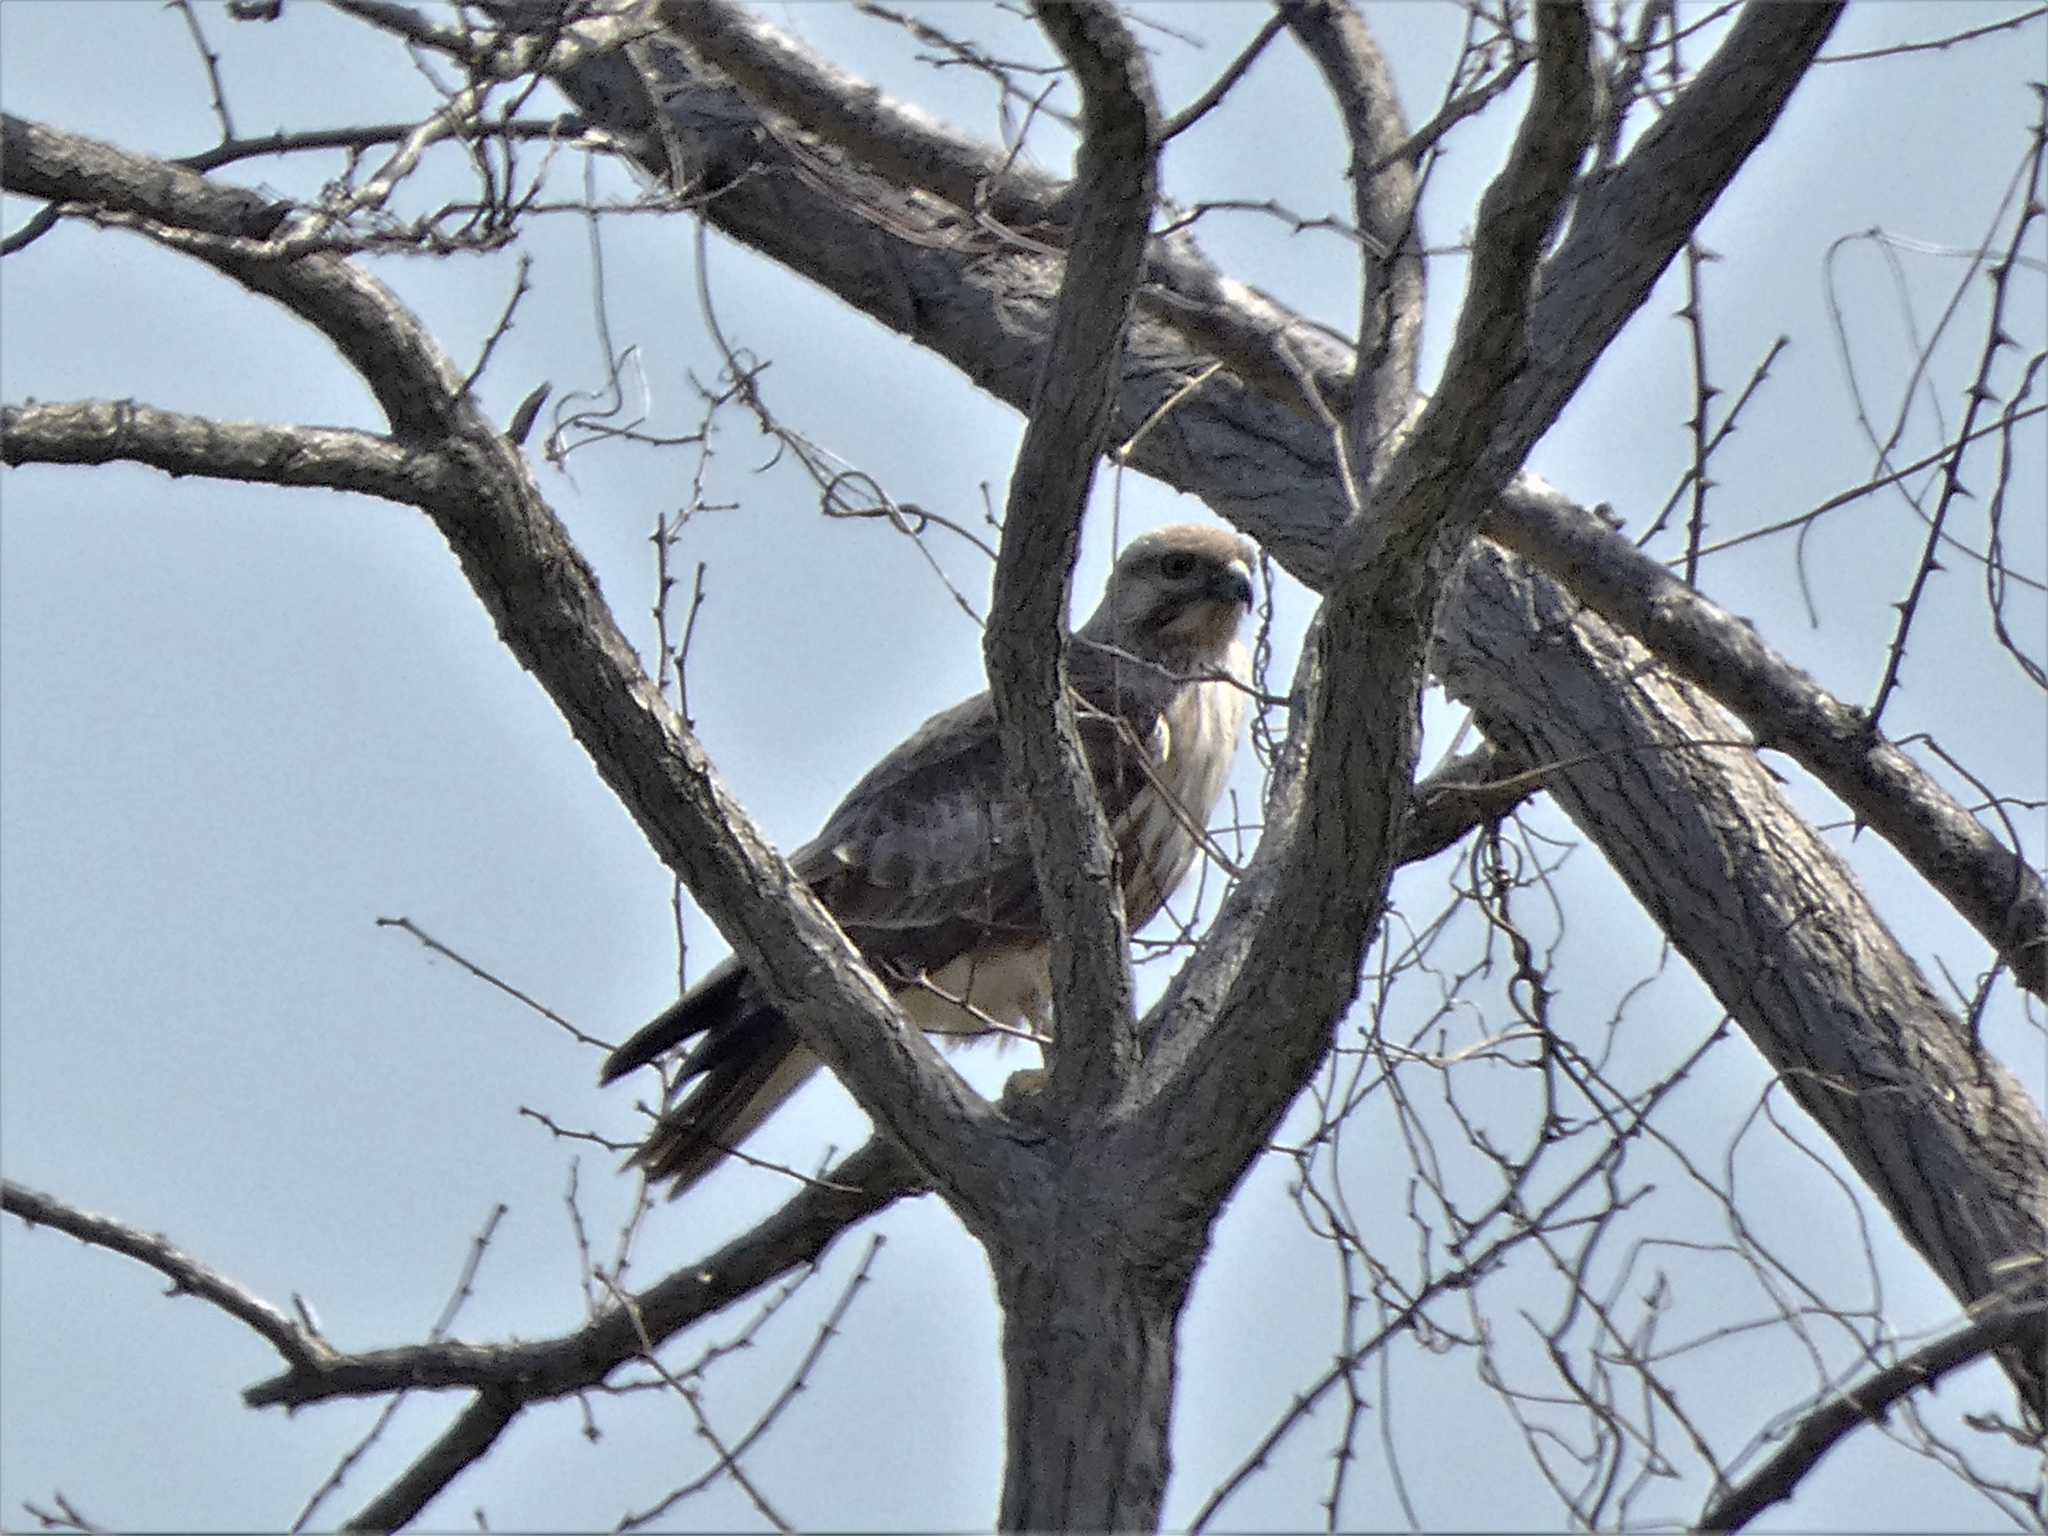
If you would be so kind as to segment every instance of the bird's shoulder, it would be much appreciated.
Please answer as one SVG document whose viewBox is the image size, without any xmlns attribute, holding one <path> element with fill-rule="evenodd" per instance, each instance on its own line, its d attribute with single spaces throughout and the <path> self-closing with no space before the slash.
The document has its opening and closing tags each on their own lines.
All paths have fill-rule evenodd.
<svg viewBox="0 0 2048 1536">
<path fill-rule="evenodd" d="M 1009 785 L 990 694 L 981 692 L 932 716 L 863 775 L 830 815 L 818 835 L 791 859 L 798 873 L 814 885 L 848 880 L 885 888 L 940 887 L 956 881 L 984 881 L 1012 865 L 1028 871 L 1028 809 Z M 1106 813 L 1114 824 L 1170 754 L 1169 707 L 1195 685 L 1157 669 L 1078 647 L 1071 657 L 1079 736 Z"/>
<path fill-rule="evenodd" d="M 985 691 L 934 715 L 872 767 L 844 797 L 819 833 L 792 861 L 800 875 L 813 882 L 853 869 L 893 883 L 969 865 L 984 865 L 1010 843 L 1022 817 L 1008 792 L 990 696 Z"/>
<path fill-rule="evenodd" d="M 896 801 L 923 802 L 939 789 L 953 790 L 965 782 L 978 782 L 986 777 L 999 786 L 1002 768 L 991 696 L 985 691 L 933 715 L 868 770 L 842 800 L 826 827 L 850 814 L 858 816 Z"/>
</svg>

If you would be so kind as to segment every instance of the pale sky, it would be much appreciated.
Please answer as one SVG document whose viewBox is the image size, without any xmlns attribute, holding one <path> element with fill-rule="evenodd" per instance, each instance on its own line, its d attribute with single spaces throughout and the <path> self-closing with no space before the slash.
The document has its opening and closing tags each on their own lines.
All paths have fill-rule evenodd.
<svg viewBox="0 0 2048 1536">
<path fill-rule="evenodd" d="M 607 1154 L 555 1140 L 520 1107 L 624 1139 L 641 1085 L 600 1092 L 591 1051 L 376 920 L 404 916 L 597 1034 L 618 1039 L 674 997 L 677 963 L 668 878 L 542 695 L 501 648 L 442 542 L 418 512 L 361 499 L 106 470 L 34 468 L 0 475 L 0 1157 L 7 1176 L 157 1232 L 277 1303 L 301 1293 L 343 1348 L 422 1339 L 492 1209 L 508 1206 L 455 1333 L 472 1341 L 558 1333 L 584 1316 L 565 1192 L 574 1164 L 583 1219 L 604 1251 L 635 1191 Z M 1972 249 L 2011 230 L 1998 215 L 2028 142 L 2048 23 L 1901 60 L 1821 66 L 1705 229 L 1712 378 L 1732 396 L 1780 333 L 1792 339 L 1717 466 L 1718 537 L 1790 517 L 1873 473 L 1828 308 L 1840 303 L 1880 433 L 1910 386 L 1913 331 L 1938 321 Z M 813 491 L 736 412 L 721 418 L 708 500 L 677 558 L 707 567 L 688 706 L 723 775 L 780 846 L 802 842 L 861 771 L 927 715 L 982 686 L 978 633 L 911 545 L 878 524 L 822 521 Z M 283 1526 L 378 1412 L 375 1403 L 253 1413 L 238 1395 L 278 1363 L 249 1332 L 122 1259 L 0 1222 L 0 1522 L 60 1491 L 108 1526 L 249 1529 Z M 747 1469 L 797 1526 L 977 1528 L 993 1518 L 1001 1454 L 997 1321 L 981 1256 L 939 1202 L 899 1204 L 846 1324 Z M 69 225 L 0 265 L 0 398 L 124 398 L 238 418 L 378 426 L 369 398 L 316 336 L 208 273 L 126 235 Z M 720 321 L 787 420 L 909 501 L 975 525 L 1004 492 L 1019 419 L 836 301 L 714 236 L 707 266 Z M 1287 1159 L 1267 1157 L 1232 1202 L 1187 1317 L 1167 1523 L 1185 1522 L 1337 1350 L 1343 1295 L 1334 1252 L 1304 1229 Z M 1399 1345 L 1376 1377 L 1341 1523 L 1406 1525 L 1390 1458 L 1424 1527 L 1545 1526 L 1562 1515 L 1469 1356 Z M 142 150 L 189 154 L 217 141 L 206 81 L 177 12 L 150 5 L 11 0 L 0 6 L 0 91 L 8 111 Z M 594 1399 L 595 1442 L 572 1403 L 531 1413 L 427 1514 L 428 1527 L 607 1527 L 705 1465 L 684 1410 L 646 1396 Z M 1706 589 L 1845 698 L 1868 700 L 1922 529 L 1904 502 L 1876 498 L 1820 526 L 1804 551 L 1814 627 L 1789 543 L 1766 540 L 1709 561 Z M 1645 528 L 1689 463 L 1689 345 L 1669 276 L 1531 461 L 1552 482 Z M 2041 700 L 1986 640 L 1981 569 L 1957 560 L 1933 585 L 1887 730 L 1930 733 L 2008 795 L 2048 797 Z M 398 46 L 304 0 L 267 26 L 201 11 L 241 133 L 418 117 L 432 98 Z M 1559 871 L 1558 1013 L 1595 1037 L 1642 979 L 1617 1046 L 1644 1077 L 1711 1031 L 1720 1015 L 1588 847 Z M 1272 198 L 1307 219 L 1348 209 L 1342 138 L 1314 73 L 1283 39 L 1221 113 L 1171 147 L 1165 177 L 1174 198 Z M 1881 1276 L 1880 1311 L 1902 1333 L 1950 1322 L 1956 1304 L 1876 1216 L 1866 1263 L 1855 1208 L 1823 1167 L 1757 1130 L 1737 1155 L 1760 1234 L 1840 1298 Z M 718 362 L 697 302 L 690 222 L 634 215 L 605 228 L 609 323 L 654 432 L 690 432 Z M 690 497 L 692 450 L 595 445 L 539 476 L 636 641 L 652 640 L 650 529 Z M 532 225 L 535 287 L 482 386 L 500 416 L 543 379 L 563 393 L 603 387 L 585 226 L 564 216 Z M 1821 1467 L 1772 1529 L 1989 1527 L 1997 1514 L 1930 1461 L 1866 1429 Z M 1352 324 L 1358 272 L 1346 240 L 1220 213 L 1198 231 L 1222 266 L 1331 326 Z M 797 4 L 765 14 L 938 115 L 994 138 L 993 93 L 979 77 L 918 66 L 893 30 L 838 6 Z M 1813 1390 L 1782 1334 L 1734 1335 L 1681 1362 L 1690 1406 L 1734 1449 Z M 868 1249 L 863 1229 L 706 1384 L 720 1430 L 735 1433 L 779 1393 Z M 376 267 L 467 364 L 512 291 L 509 258 L 379 261 Z M 1874 840 L 1836 834 L 1912 954 L 1967 987 L 1986 964 L 1983 944 Z M 736 1168 L 652 1218 L 633 1273 L 642 1284 L 747 1226 L 783 1194 L 774 1175 Z M 1227 1529 L 1318 1525 L 1342 1411 L 1333 1400 L 1222 1511 Z M 1672 1104 L 1676 1136 L 1709 1160 L 1723 1154 L 1768 1076 L 1742 1041 L 1717 1050 Z M 1148 33 L 1168 108 L 1191 99 L 1261 22 L 1256 5 L 1151 6 L 1207 48 Z M 1461 13 L 1419 2 L 1370 9 L 1415 122 L 1436 108 Z M 1347 1192 L 1391 1258 L 1404 1252 L 1407 1155 L 1390 1116 L 1347 1128 Z M 1103 477 L 1076 589 L 1090 603 L 1121 537 L 1205 510 L 1136 476 Z M 1510 106 L 1453 140 L 1424 214 L 1433 243 L 1459 240 L 1513 126 Z M 412 1399 L 315 1523 L 351 1515 L 448 1422 L 455 1399 Z M 865 1134 L 850 1101 L 822 1083 L 763 1134 L 761 1155 L 806 1167 Z M 1828 53 L 1953 32 L 2019 5 L 1855 6 Z M 1675 1338 L 1745 1321 L 1760 1304 L 1708 1263 L 1673 1254 Z M 2042 431 L 2021 433 L 2006 558 L 2043 576 Z M 1947 431 L 1984 332 L 1979 278 L 1935 356 Z M 1985 1036 L 2039 1091 L 2042 1035 L 2003 987 Z M 337 161 L 249 161 L 227 179 L 310 196 Z M 728 1481 L 661 1522 L 685 1530 L 760 1523 Z M 1406 920 L 1434 913 L 1456 856 L 1403 872 L 1393 899 Z M 1462 268 L 1433 270 L 1424 377 L 1447 345 Z M 2011 1401 L 1982 1368 L 1940 1394 L 1942 1422 Z M 1035 56 L 1014 19 L 960 5 L 921 8 Z M 930 548 L 977 607 L 986 602 L 986 562 L 941 535 Z M 1282 580 L 1275 677 L 1288 677 L 1309 603 Z M 1638 1507 L 1677 1524 L 1699 1513 L 1705 1486 L 1689 1474 Z M 1664 1233 L 1725 1235 L 1667 1175 Z M 749 1303 L 672 1347 L 677 1364 L 747 1326 Z M 2039 226 L 2015 291 L 2038 327 L 2044 289 Z M 953 1059 L 991 1092 L 1021 1059 L 983 1049 Z M 1918 457 L 1945 431 L 1922 401 L 1898 456 Z M 725 951 L 690 908 L 690 975 Z M 2014 593 L 2012 624 L 2039 644 L 2040 591 Z M 1979 1437 L 1971 1451 L 2009 1480 L 2029 1470 Z M 1828 824 L 1840 807 L 1795 777 L 1794 798 Z M 1247 752 L 1235 787 L 1255 807 L 1260 778 Z M 1563 838 L 1570 824 L 1542 805 L 1529 824 Z M 1431 760 L 1457 716 L 1432 708 Z"/>
</svg>

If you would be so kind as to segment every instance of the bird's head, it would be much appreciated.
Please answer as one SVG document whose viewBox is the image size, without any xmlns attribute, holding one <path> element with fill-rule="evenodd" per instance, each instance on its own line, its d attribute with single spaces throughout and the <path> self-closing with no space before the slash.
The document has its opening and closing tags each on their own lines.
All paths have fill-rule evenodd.
<svg viewBox="0 0 2048 1536">
<path fill-rule="evenodd" d="M 1255 597 L 1252 576 L 1255 547 L 1248 539 L 1224 528 L 1206 525 L 1175 525 L 1144 534 L 1125 548 L 1113 568 L 1102 602 L 1078 632 L 1079 637 L 1181 669 L 1218 665 L 1231 647 Z"/>
</svg>

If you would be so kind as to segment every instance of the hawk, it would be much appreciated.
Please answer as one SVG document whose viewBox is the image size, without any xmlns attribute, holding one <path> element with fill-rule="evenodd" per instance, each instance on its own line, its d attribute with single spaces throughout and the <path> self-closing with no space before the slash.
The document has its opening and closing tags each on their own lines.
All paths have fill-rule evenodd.
<svg viewBox="0 0 2048 1536">
<path fill-rule="evenodd" d="M 1027 834 L 1027 804 L 1008 784 L 991 698 L 986 691 L 933 717 L 860 779 L 815 838 L 789 859 L 915 1025 L 954 1036 L 1041 1031 L 1050 1025 L 1050 957 Z M 1249 704 L 1249 661 L 1238 633 L 1253 601 L 1251 542 L 1219 528 L 1188 525 L 1160 529 L 1133 540 L 1116 562 L 1100 605 L 1070 639 L 1067 661 L 1082 743 L 1113 842 L 1127 925 L 1133 933 L 1155 915 L 1192 866 L 1229 773 Z M 753 976 L 730 957 L 609 1056 L 600 1079 L 606 1084 L 690 1041 L 677 1095 L 632 1160 L 652 1180 L 672 1179 L 671 1199 L 695 1183 L 799 1087 L 820 1065 Z"/>
</svg>

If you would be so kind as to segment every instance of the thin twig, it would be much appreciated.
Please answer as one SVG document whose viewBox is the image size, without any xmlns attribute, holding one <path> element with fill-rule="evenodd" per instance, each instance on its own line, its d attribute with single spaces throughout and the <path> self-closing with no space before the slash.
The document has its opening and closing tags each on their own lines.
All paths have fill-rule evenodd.
<svg viewBox="0 0 2048 1536">
<path fill-rule="evenodd" d="M 1163 145 L 1191 127 L 1221 102 L 1287 23 L 1285 13 L 1276 8 L 1245 47 L 1203 93 L 1185 107 L 1165 120 L 1159 132 L 1159 143 Z"/>
<path fill-rule="evenodd" d="M 321 1505 L 342 1486 L 348 1474 L 379 1441 L 408 1395 L 401 1390 L 389 1398 L 366 1433 L 342 1455 L 337 1463 L 309 1497 L 289 1529 L 295 1534 L 306 1528 Z M 444 1339 L 473 1290 L 474 1279 L 497 1228 L 509 1208 L 502 1203 L 496 1205 L 473 1240 L 455 1288 L 428 1334 L 429 1343 Z"/>
<path fill-rule="evenodd" d="M 1961 482 L 1962 446 L 1958 446 L 1941 465 L 1941 493 L 1929 522 L 1928 535 L 1905 597 L 1897 604 L 1899 616 L 1882 677 L 1869 710 L 1870 727 L 1874 733 L 1899 679 L 1906 651 L 1906 641 L 1928 582 L 1939 567 L 1938 556 L 1948 512 L 1958 498 L 1971 495 Z M 1990 268 L 1994 291 L 1977 369 L 1965 394 L 1966 402 L 1958 436 L 1966 439 L 1986 401 L 1994 398 L 1989 379 L 1999 351 L 2014 344 L 2004 330 L 2003 318 L 2010 276 L 2018 253 L 2033 222 L 2048 212 L 2029 190 L 2001 259 Z M 2048 158 L 2048 93 L 2043 93 L 2024 172 L 2024 185 L 2030 189 L 2039 185 L 2044 158 Z"/>
<path fill-rule="evenodd" d="M 292 1369 L 313 1368 L 335 1352 L 305 1326 L 219 1272 L 188 1255 L 160 1235 L 145 1234 L 120 1221 L 78 1209 L 61 1200 L 9 1180 L 0 1180 L 0 1209 L 32 1226 L 47 1226 L 87 1244 L 116 1252 L 158 1271 L 172 1281 L 170 1295 L 190 1295 L 207 1302 L 249 1327 L 272 1346 Z"/>
<path fill-rule="evenodd" d="M 1727 1531 L 1739 1529 L 1774 1504 L 1790 1497 L 1802 1479 L 1845 1436 L 1864 1423 L 1879 1420 L 1894 1403 L 1936 1382 L 1952 1371 L 2030 1336 L 2047 1343 L 2042 1326 L 2048 1322 L 2048 1299 L 1995 1304 L 1967 1324 L 1921 1348 L 1857 1386 L 1839 1392 L 1802 1419 L 1787 1444 L 1760 1469 L 1713 1502 L 1700 1517 L 1696 1530 Z"/>
<path fill-rule="evenodd" d="M 1923 51 L 1941 50 L 2000 32 L 2017 29 L 2048 15 L 2048 6 L 2038 6 L 2002 20 L 1937 38 L 1842 54 L 1823 54 L 1814 61 L 1818 64 L 1838 64 L 1890 58 Z"/>
<path fill-rule="evenodd" d="M 480 980 L 494 987 L 556 1025 L 578 1042 L 609 1052 L 615 1044 L 586 1033 L 549 1007 L 450 948 L 426 932 L 408 917 L 378 917 L 375 926 L 397 928 L 409 934 L 426 948 L 452 961 Z"/>
<path fill-rule="evenodd" d="M 695 1494 L 728 1472 L 739 1478 L 738 1459 L 768 1430 L 805 1386 L 828 1344 L 838 1333 L 855 1297 L 870 1279 L 875 1261 L 886 1240 L 885 1234 L 874 1234 L 853 1275 L 786 1383 L 729 1450 L 722 1451 L 712 1467 L 690 1482 L 674 1490 L 649 1509 L 624 1516 L 615 1529 L 629 1530 L 654 1522 L 681 1501 Z M 765 1506 L 756 1505 L 782 1529 L 788 1529 Z M 662 1369 L 650 1356 L 649 1363 Z M 688 1398 L 688 1391 L 676 1385 Z"/>
<path fill-rule="evenodd" d="M 190 0 L 169 0 L 184 19 L 195 48 L 199 54 L 208 79 L 215 114 L 220 123 L 223 143 L 232 142 L 236 136 L 220 71 L 220 57 L 210 46 Z"/>
</svg>

